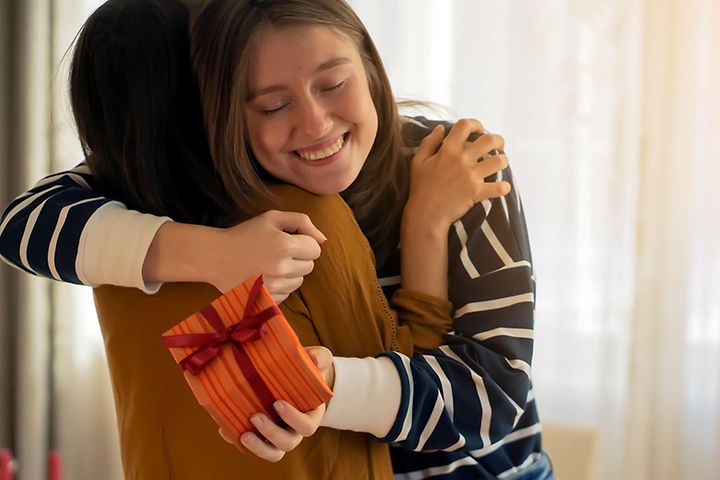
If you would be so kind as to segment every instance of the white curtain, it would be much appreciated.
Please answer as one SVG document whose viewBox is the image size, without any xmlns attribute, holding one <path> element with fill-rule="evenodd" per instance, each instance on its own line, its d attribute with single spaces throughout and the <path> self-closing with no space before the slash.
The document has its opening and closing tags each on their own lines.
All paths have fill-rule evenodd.
<svg viewBox="0 0 720 480">
<path fill-rule="evenodd" d="M 523 193 L 538 279 L 535 383 L 543 420 L 590 427 L 598 433 L 597 479 L 714 479 L 720 476 L 720 263 L 718 222 L 720 169 L 720 5 L 716 0 L 638 0 L 622 1 L 556 0 L 547 2 L 489 0 L 421 1 L 356 0 L 352 2 L 379 44 L 398 95 L 432 100 L 450 107 L 457 115 L 479 117 L 490 130 L 501 132 Z"/>
<path fill-rule="evenodd" d="M 717 189 L 720 181 L 720 55 L 717 46 L 720 41 L 720 6 L 717 1 L 653 1 L 645 10 L 645 67 L 640 168 L 638 242 L 636 296 L 633 320 L 631 381 L 629 390 L 626 469 L 634 478 L 720 478 L 720 305 L 720 215 L 720 196 Z"/>
<path fill-rule="evenodd" d="M 460 116 L 478 117 L 491 130 L 502 133 L 524 198 L 538 280 L 535 382 L 543 420 L 593 428 L 598 438 L 597 479 L 712 479 L 720 477 L 720 266 L 718 214 L 720 207 L 720 98 L 720 6 L 716 0 L 556 0 L 541 2 L 519 0 L 351 0 L 377 42 L 398 97 L 433 100 Z M 65 478 L 120 478 L 112 401 L 101 340 L 87 289 L 56 286 L 52 295 L 57 320 L 55 368 L 57 439 L 65 459 Z M 56 90 L 65 88 L 59 61 L 82 21 L 100 1 L 54 0 L 52 14 L 39 14 L 36 25 L 52 24 L 52 76 Z M 53 90 L 50 161 L 30 170 L 29 178 L 46 169 L 68 168 L 80 158 L 66 100 Z M 28 406 L 24 422 L 39 431 Z M 43 411 L 42 399 L 31 410 Z"/>
</svg>

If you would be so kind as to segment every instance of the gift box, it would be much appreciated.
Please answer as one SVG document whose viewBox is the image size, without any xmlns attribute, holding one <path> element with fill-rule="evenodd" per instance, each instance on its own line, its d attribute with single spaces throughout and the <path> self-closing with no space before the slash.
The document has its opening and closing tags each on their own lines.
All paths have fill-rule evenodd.
<svg viewBox="0 0 720 480">
<path fill-rule="evenodd" d="M 291 327 L 263 285 L 261 277 L 251 277 L 163 334 L 162 340 L 180 367 L 195 397 L 217 422 L 221 436 L 243 452 L 239 437 L 246 431 L 256 431 L 249 419 L 252 415 L 262 412 L 283 426 L 272 405 L 277 400 L 282 399 L 304 412 L 312 410 L 331 399 L 332 393 Z"/>
</svg>

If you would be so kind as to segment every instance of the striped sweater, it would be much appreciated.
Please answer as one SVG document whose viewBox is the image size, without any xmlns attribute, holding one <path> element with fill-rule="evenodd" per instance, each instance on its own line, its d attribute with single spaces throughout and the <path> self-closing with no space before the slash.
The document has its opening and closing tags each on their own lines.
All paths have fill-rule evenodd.
<svg viewBox="0 0 720 480">
<path fill-rule="evenodd" d="M 509 168 L 499 174 L 513 185 L 512 193 L 502 198 L 480 203 L 453 225 L 449 239 L 449 298 L 455 309 L 454 331 L 447 335 L 443 346 L 434 351 L 409 357 L 396 352 L 387 352 L 381 355 L 392 362 L 400 376 L 401 390 L 400 406 L 389 432 L 381 441 L 390 443 L 396 479 L 541 478 L 530 473 L 534 465 L 544 461 L 541 446 L 541 429 L 531 382 L 531 365 L 533 345 L 534 280 L 527 232 L 521 203 Z M 103 209 L 125 207 L 93 191 L 93 177 L 82 162 L 75 169 L 46 177 L 12 202 L 0 218 L 0 256 L 8 263 L 29 273 L 76 284 L 89 284 L 78 252 L 96 241 L 85 241 L 87 225 Z M 389 299 L 400 284 L 400 250 L 379 269 L 378 277 Z M 405 132 L 418 142 L 436 123 L 421 118 L 405 123 Z M 146 249 L 153 237 L 147 234 L 140 247 Z M 164 220 L 142 215 L 153 219 L 155 231 Z"/>
</svg>

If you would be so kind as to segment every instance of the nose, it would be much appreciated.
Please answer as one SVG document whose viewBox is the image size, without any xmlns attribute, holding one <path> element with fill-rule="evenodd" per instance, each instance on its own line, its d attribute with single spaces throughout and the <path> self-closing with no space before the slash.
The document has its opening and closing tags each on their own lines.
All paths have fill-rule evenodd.
<svg viewBox="0 0 720 480">
<path fill-rule="evenodd" d="M 312 96 L 308 96 L 299 104 L 298 114 L 298 129 L 305 135 L 312 139 L 316 139 L 321 138 L 331 131 L 332 121 L 330 112 L 322 102 Z"/>
</svg>

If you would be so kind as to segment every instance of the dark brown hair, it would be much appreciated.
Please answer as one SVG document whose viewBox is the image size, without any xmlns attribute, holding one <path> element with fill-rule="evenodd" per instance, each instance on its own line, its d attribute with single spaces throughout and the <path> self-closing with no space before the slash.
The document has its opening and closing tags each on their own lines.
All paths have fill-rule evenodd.
<svg viewBox="0 0 720 480">
<path fill-rule="evenodd" d="M 344 0 L 209 0 L 197 15 L 191 31 L 191 55 L 194 69 L 200 88 L 206 132 L 213 161 L 227 191 L 243 214 L 249 217 L 259 212 L 254 209 L 255 199 L 269 196 L 258 165 L 254 160 L 248 141 L 244 105 L 248 92 L 248 72 L 253 59 L 258 33 L 269 26 L 312 24 L 327 26 L 346 33 L 354 40 L 362 58 L 369 83 L 370 91 L 378 116 L 378 134 L 358 179 L 343 194 L 373 246 L 377 256 L 382 258 L 397 245 L 397 228 L 407 195 L 407 163 L 401 150 L 400 119 L 389 81 L 377 50 L 365 27 L 349 5 Z"/>
<path fill-rule="evenodd" d="M 169 215 L 179 221 L 204 224 L 227 225 L 233 205 L 214 169 L 205 138 L 198 94 L 189 58 L 189 11 L 183 2 L 176 0 L 110 0 L 97 9 L 85 23 L 76 41 L 70 72 L 70 97 L 81 143 L 98 190 L 107 196 L 121 200 L 130 208 L 158 215 Z"/>
</svg>

